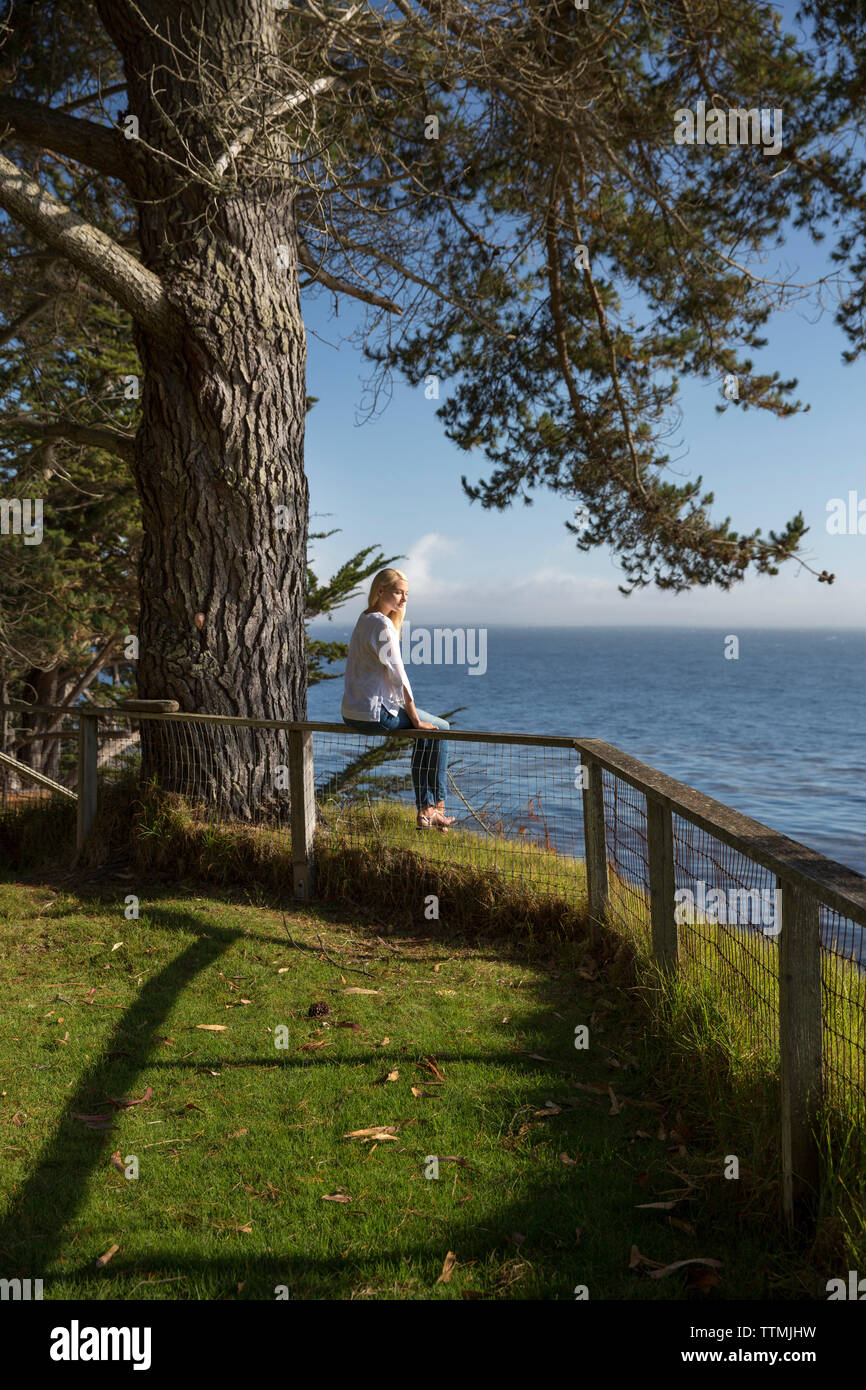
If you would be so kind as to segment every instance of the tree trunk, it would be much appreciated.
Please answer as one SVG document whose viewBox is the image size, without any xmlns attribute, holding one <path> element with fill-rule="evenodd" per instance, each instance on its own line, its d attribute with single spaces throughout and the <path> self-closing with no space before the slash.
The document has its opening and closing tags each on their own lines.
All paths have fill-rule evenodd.
<svg viewBox="0 0 866 1390">
<path fill-rule="evenodd" d="M 174 352 L 135 329 L 143 371 L 142 420 L 136 441 L 134 469 L 142 506 L 144 537 L 140 568 L 139 697 L 176 699 L 183 711 L 300 720 L 306 715 L 305 609 L 308 491 L 304 468 L 306 342 L 300 304 L 291 190 L 283 167 L 277 177 L 239 161 L 237 190 L 219 196 L 146 150 L 153 146 L 177 159 L 214 160 L 225 144 L 227 102 L 243 93 L 249 71 L 266 81 L 276 44 L 277 10 L 272 0 L 202 0 L 181 6 L 147 0 L 135 7 L 99 3 L 100 14 L 125 63 L 129 111 L 138 117 L 140 144 L 133 142 L 142 262 L 159 276 L 184 325 Z M 164 788 L 206 800 L 225 814 L 249 818 L 288 796 L 276 790 L 277 765 L 286 762 L 284 736 L 258 731 L 141 721 L 143 776 L 155 776 Z M 152 99 L 149 74 L 158 73 L 158 105 Z"/>
</svg>

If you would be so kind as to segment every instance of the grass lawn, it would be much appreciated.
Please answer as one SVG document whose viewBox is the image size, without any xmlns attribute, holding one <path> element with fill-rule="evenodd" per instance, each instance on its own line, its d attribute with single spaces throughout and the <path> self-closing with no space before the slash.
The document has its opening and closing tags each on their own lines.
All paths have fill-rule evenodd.
<svg viewBox="0 0 866 1390">
<path fill-rule="evenodd" d="M 454 937 L 444 923 L 420 920 L 388 935 L 326 903 L 282 913 L 238 890 L 186 882 L 154 887 L 135 921 L 124 918 L 125 881 L 91 891 L 7 875 L 0 883 L 3 1215 L 0 1236 L 5 1277 L 43 1277 L 46 1298 L 273 1299 L 279 1287 L 292 1299 L 574 1299 L 577 1285 L 596 1299 L 821 1298 L 826 1278 L 811 1255 L 791 1249 L 744 1164 L 739 1182 L 724 1179 L 724 1153 L 747 1152 L 748 1118 L 720 1149 L 708 1144 L 702 1124 L 669 1086 L 641 1004 L 575 941 L 535 947 Z M 656 1279 L 649 1272 L 675 1262 L 709 1258 L 721 1265 L 693 1264 Z M 390 1127 L 378 1140 L 345 1135 L 376 1126 Z M 589 1027 L 589 1048 L 575 1048 L 577 1026 Z M 328 1018 L 307 1017 L 316 1000 L 329 1005 Z M 457 1258 L 452 1274 L 439 1282 L 449 1251 Z M 425 1176 L 431 1155 L 439 1159 L 439 1179 Z M 95 1261 L 114 1245 L 120 1247 L 101 1270 Z M 138 1178 L 120 1171 L 136 1157 Z"/>
</svg>

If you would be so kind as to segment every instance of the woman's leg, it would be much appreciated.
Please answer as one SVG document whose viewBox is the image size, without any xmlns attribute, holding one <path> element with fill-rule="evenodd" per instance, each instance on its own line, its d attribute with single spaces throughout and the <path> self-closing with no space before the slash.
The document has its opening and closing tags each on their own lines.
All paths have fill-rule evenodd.
<svg viewBox="0 0 866 1390">
<path fill-rule="evenodd" d="M 424 791 L 425 801 L 428 806 L 434 806 L 439 812 L 444 812 L 447 781 L 448 748 L 446 740 L 419 740 L 423 745 L 425 752 L 423 760 Z M 424 711 L 417 710 L 420 721 L 431 723 L 438 729 L 447 730 L 450 726 L 447 721 Z"/>
<path fill-rule="evenodd" d="M 384 709 L 381 710 L 379 721 L 360 721 L 343 717 L 343 723 L 356 732 L 372 735 L 388 733 L 411 726 L 411 721 L 402 707 L 395 715 Z M 419 816 L 426 804 L 426 784 L 422 779 L 416 763 L 418 744 L 416 740 L 413 751 L 412 772 L 413 787 Z"/>
<path fill-rule="evenodd" d="M 426 825 L 425 815 L 428 805 L 426 789 L 426 781 L 421 770 L 422 758 L 421 748 L 430 741 L 424 740 L 413 740 L 413 749 L 411 765 L 412 780 L 418 814 L 418 825 Z M 387 731 L 392 731 L 412 727 L 412 721 L 402 706 L 395 715 L 383 710 L 381 714 L 382 728 Z"/>
<path fill-rule="evenodd" d="M 343 718 L 342 722 L 354 731 L 368 735 L 381 734 L 383 731 L 383 727 L 380 722 L 374 721 L 365 721 Z"/>
</svg>

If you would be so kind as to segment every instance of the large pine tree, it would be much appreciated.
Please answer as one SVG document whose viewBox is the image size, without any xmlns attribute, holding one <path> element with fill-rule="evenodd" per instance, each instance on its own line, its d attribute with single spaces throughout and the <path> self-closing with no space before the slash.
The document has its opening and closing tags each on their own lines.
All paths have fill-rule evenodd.
<svg viewBox="0 0 866 1390">
<path fill-rule="evenodd" d="M 765 539 L 712 520 L 702 481 L 668 482 L 663 447 L 680 375 L 742 378 L 741 405 L 790 414 L 795 383 L 753 373 L 749 356 L 781 288 L 766 284 L 756 258 L 781 235 L 795 196 L 807 221 L 824 191 L 852 187 L 844 157 L 821 152 L 855 108 L 782 30 L 771 6 L 746 0 L 672 0 L 577 7 L 565 0 L 407 0 L 324 9 L 312 0 L 50 0 L 7 10 L 0 54 L 0 203 L 19 235 L 18 252 L 72 268 L 129 315 L 141 373 L 140 414 L 130 448 L 141 513 L 139 694 L 177 699 L 184 710 L 291 719 L 305 716 L 307 483 L 304 471 L 305 339 L 300 290 L 313 287 L 367 304 L 366 351 L 434 391 L 442 381 L 454 388 L 439 414 L 463 448 L 481 447 L 496 469 L 490 481 L 467 491 L 498 507 L 542 484 L 569 495 L 582 510 L 577 545 L 611 545 L 633 586 L 732 585 L 751 569 L 770 573 L 802 553 L 803 519 L 798 514 Z M 675 146 L 674 112 L 699 100 L 723 107 L 783 109 L 785 149 L 773 158 L 761 147 Z M 212 793 L 242 811 L 259 802 L 274 773 L 240 731 L 207 750 Z M 32 433 L 81 422 L 61 391 L 44 400 Z M 6 328 L 22 337 L 40 308 L 34 297 Z M 149 726 L 147 757 L 165 773 L 157 728 Z M 104 418 L 87 426 L 107 438 L 121 426 Z"/>
</svg>

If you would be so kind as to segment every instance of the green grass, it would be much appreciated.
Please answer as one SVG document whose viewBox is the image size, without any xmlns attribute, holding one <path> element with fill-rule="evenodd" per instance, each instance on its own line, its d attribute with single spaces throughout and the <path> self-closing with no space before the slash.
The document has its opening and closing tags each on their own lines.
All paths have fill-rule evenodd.
<svg viewBox="0 0 866 1390">
<path fill-rule="evenodd" d="M 672 1090 L 663 1064 L 664 1039 L 650 1034 L 640 1002 L 621 989 L 616 962 L 603 969 L 579 941 L 527 952 L 511 942 L 469 944 L 440 921 L 387 937 L 333 909 L 291 910 L 284 925 L 280 911 L 193 883 L 150 890 L 137 921 L 124 920 L 123 900 L 134 879 L 97 894 L 5 882 L 0 888 L 2 939 L 2 1134 L 5 1201 L 0 1239 L 5 1277 L 43 1277 L 47 1298 L 272 1298 L 278 1285 L 305 1299 L 571 1299 L 581 1283 L 593 1299 L 817 1297 L 837 1265 L 789 1248 L 753 1167 L 744 1118 L 729 1140 L 745 1158 L 739 1183 L 722 1178 L 724 1151 L 705 1134 L 694 1092 Z M 708 1291 L 689 1281 L 689 1268 L 657 1281 L 628 1265 L 633 1245 L 653 1261 L 718 1258 L 721 1282 Z M 372 1145 L 344 1134 L 375 1125 L 394 1125 L 397 1138 Z M 112 1166 L 111 1153 L 138 1156 L 139 1178 L 129 1181 Z M 100 1113 L 116 1126 L 103 1134 L 73 1117 Z M 315 999 L 330 1003 L 329 1027 L 306 1016 Z M 138 1105 L 114 1111 L 105 1097 L 141 1098 L 149 1086 L 152 1096 Z M 443 1160 L 438 1181 L 424 1178 L 425 1159 L 435 1153 Z M 458 1258 L 450 1283 L 436 1283 L 449 1250 Z M 588 1051 L 572 1045 L 579 1023 L 591 1030 Z M 120 1251 L 97 1273 L 94 1260 L 115 1243 Z M 289 1050 L 274 1047 L 274 1028 L 288 1027 Z M 642 1203 L 673 1201 L 675 1208 L 640 1210 Z M 197 1024 L 222 1024 L 225 1032 L 202 1031 Z M 353 987 L 378 990 L 376 995 L 346 994 Z M 443 1084 L 424 1062 L 434 1057 Z"/>
<path fill-rule="evenodd" d="M 407 808 L 384 802 L 323 810 L 316 838 L 318 903 L 287 906 L 288 937 L 277 905 L 290 902 L 291 852 L 286 831 L 206 823 L 178 798 L 138 797 L 120 782 L 107 789 L 86 863 L 131 844 L 129 875 L 96 892 L 49 874 L 0 887 L 4 1212 L 0 1235 L 6 1277 L 44 1277 L 47 1297 L 272 1298 L 280 1285 L 294 1298 L 572 1298 L 578 1284 L 594 1299 L 815 1298 L 839 1271 L 866 1266 L 863 1118 L 843 1095 L 822 1116 L 823 1194 L 815 1238 L 791 1241 L 780 1224 L 778 1060 L 766 1019 L 778 1003 L 775 946 L 707 924 L 684 930 L 680 975 L 660 979 L 649 956 L 646 896 L 611 876 L 618 916 L 591 951 L 587 945 L 584 865 L 530 845 L 459 832 L 418 835 Z M 848 1040 L 833 1065 L 854 1066 L 864 1011 L 863 977 L 842 964 L 826 964 L 833 1023 Z M 6 824 L 18 866 L 61 835 L 63 808 L 44 807 L 37 828 Z M 722 1267 L 694 1265 L 656 1281 L 628 1264 L 633 1247 L 662 1264 L 707 1256 Z M 393 1124 L 396 1137 L 367 1145 L 346 1132 Z M 111 1163 L 112 1152 L 138 1157 L 141 1176 L 130 1182 Z M 103 1134 L 73 1117 L 103 1112 L 116 1126 Z M 314 999 L 330 1003 L 329 1027 L 306 1016 Z M 124 896 L 142 893 L 140 919 L 124 919 Z M 138 1097 L 153 1092 L 141 1105 L 113 1111 L 106 1097 Z M 436 1283 L 449 1250 L 458 1258 L 450 1283 Z M 441 1157 L 439 1180 L 423 1176 L 428 1154 Z M 589 1026 L 589 1050 L 574 1048 L 574 1029 Z M 99 1273 L 94 1260 L 115 1243 L 121 1248 Z M 739 1179 L 724 1178 L 730 1154 L 739 1160 Z M 289 1048 L 273 1045 L 279 1025 L 288 1027 Z M 427 919 L 431 893 L 438 899 L 439 918 Z"/>
</svg>

